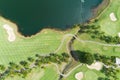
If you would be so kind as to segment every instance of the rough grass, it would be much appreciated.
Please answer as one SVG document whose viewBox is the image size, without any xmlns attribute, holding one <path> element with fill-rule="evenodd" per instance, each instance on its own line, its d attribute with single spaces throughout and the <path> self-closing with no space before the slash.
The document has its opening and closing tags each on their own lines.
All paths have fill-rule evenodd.
<svg viewBox="0 0 120 80">
<path fill-rule="evenodd" d="M 30 73 L 28 75 L 26 78 L 23 78 L 19 76 L 11 77 L 6 78 L 5 80 L 58 80 L 59 76 L 57 72 L 56 67 L 54 65 L 51 65 L 47 66 L 43 69 L 39 68 L 35 69 Z"/>
</svg>

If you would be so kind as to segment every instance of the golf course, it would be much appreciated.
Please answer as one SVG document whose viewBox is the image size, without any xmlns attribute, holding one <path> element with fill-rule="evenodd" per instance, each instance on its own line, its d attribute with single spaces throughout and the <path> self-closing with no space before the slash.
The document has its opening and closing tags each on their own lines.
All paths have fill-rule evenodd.
<svg viewBox="0 0 120 80">
<path fill-rule="evenodd" d="M 98 16 L 83 24 L 75 24 L 71 29 L 63 30 L 47 28 L 41 30 L 41 31 L 34 35 L 30 36 L 25 36 L 21 34 L 18 30 L 17 24 L 14 23 L 6 18 L 0 17 L 0 80 L 120 80 L 119 73 L 120 75 L 120 68 L 118 67 L 120 64 L 117 65 L 115 61 L 113 61 L 117 58 L 120 58 L 120 0 L 108 0 L 110 4 L 107 4 L 104 10 L 102 7 L 99 9 L 102 9 Z"/>
</svg>

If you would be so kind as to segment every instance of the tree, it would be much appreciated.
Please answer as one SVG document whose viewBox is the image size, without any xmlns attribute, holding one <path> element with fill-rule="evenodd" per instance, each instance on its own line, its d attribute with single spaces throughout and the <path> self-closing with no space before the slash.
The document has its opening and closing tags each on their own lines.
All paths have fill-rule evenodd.
<svg viewBox="0 0 120 80">
<path fill-rule="evenodd" d="M 102 77 L 98 77 L 98 80 L 104 80 L 106 79 Z"/>
<path fill-rule="evenodd" d="M 101 59 L 100 54 L 96 53 L 95 55 L 94 53 L 94 57 L 96 61 L 101 61 Z"/>
<path fill-rule="evenodd" d="M 83 57 L 85 61 L 84 62 L 89 65 L 90 65 L 94 62 L 94 58 L 92 54 L 88 53 L 84 53 L 84 56 Z"/>
<path fill-rule="evenodd" d="M 29 66 L 27 61 L 20 61 L 20 63 L 24 68 L 28 68 Z"/>
<path fill-rule="evenodd" d="M 5 71 L 5 69 L 6 69 L 4 65 L 0 65 L 0 71 Z"/>
<path fill-rule="evenodd" d="M 94 61 L 94 56 L 90 53 L 77 50 L 75 51 L 71 51 L 76 55 L 72 56 L 77 58 L 78 56 L 78 58 L 81 63 L 84 63 L 89 65 L 93 63 Z"/>
<path fill-rule="evenodd" d="M 28 57 L 28 60 L 29 62 L 33 62 L 34 60 L 32 57 Z"/>
<path fill-rule="evenodd" d="M 41 55 L 37 54 L 34 56 L 38 57 Z"/>
<path fill-rule="evenodd" d="M 64 57 L 69 58 L 69 55 L 66 53 L 62 53 L 63 58 Z"/>
</svg>

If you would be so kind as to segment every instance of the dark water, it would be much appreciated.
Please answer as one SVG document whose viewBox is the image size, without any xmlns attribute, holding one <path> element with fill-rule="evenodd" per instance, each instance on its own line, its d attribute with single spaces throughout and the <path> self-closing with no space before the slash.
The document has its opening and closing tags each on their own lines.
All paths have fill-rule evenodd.
<svg viewBox="0 0 120 80">
<path fill-rule="evenodd" d="M 82 4 L 81 0 L 0 0 L 0 15 L 1 15 L 6 18 L 9 19 L 17 24 L 19 28 L 19 31 L 24 35 L 31 35 L 36 33 L 42 29 L 49 26 L 54 28 L 63 29 L 70 28 L 71 25 L 80 23 L 84 22 L 89 19 L 92 15 L 92 13 L 91 9 L 95 7 L 103 1 L 101 0 L 85 0 L 84 4 L 83 2 Z"/>
</svg>

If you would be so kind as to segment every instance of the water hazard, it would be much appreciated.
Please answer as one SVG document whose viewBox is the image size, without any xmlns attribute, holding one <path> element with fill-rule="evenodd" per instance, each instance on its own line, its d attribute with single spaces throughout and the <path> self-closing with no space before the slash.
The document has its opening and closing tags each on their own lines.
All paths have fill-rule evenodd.
<svg viewBox="0 0 120 80">
<path fill-rule="evenodd" d="M 18 25 L 19 31 L 24 35 L 32 35 L 38 32 L 42 29 L 46 27 L 50 27 L 54 28 L 63 29 L 63 30 L 71 27 L 71 25 L 80 23 L 84 22 L 89 19 L 92 15 L 92 13 L 91 9 L 95 7 L 103 1 L 101 0 L 0 0 L 0 15 L 14 22 Z"/>
</svg>

